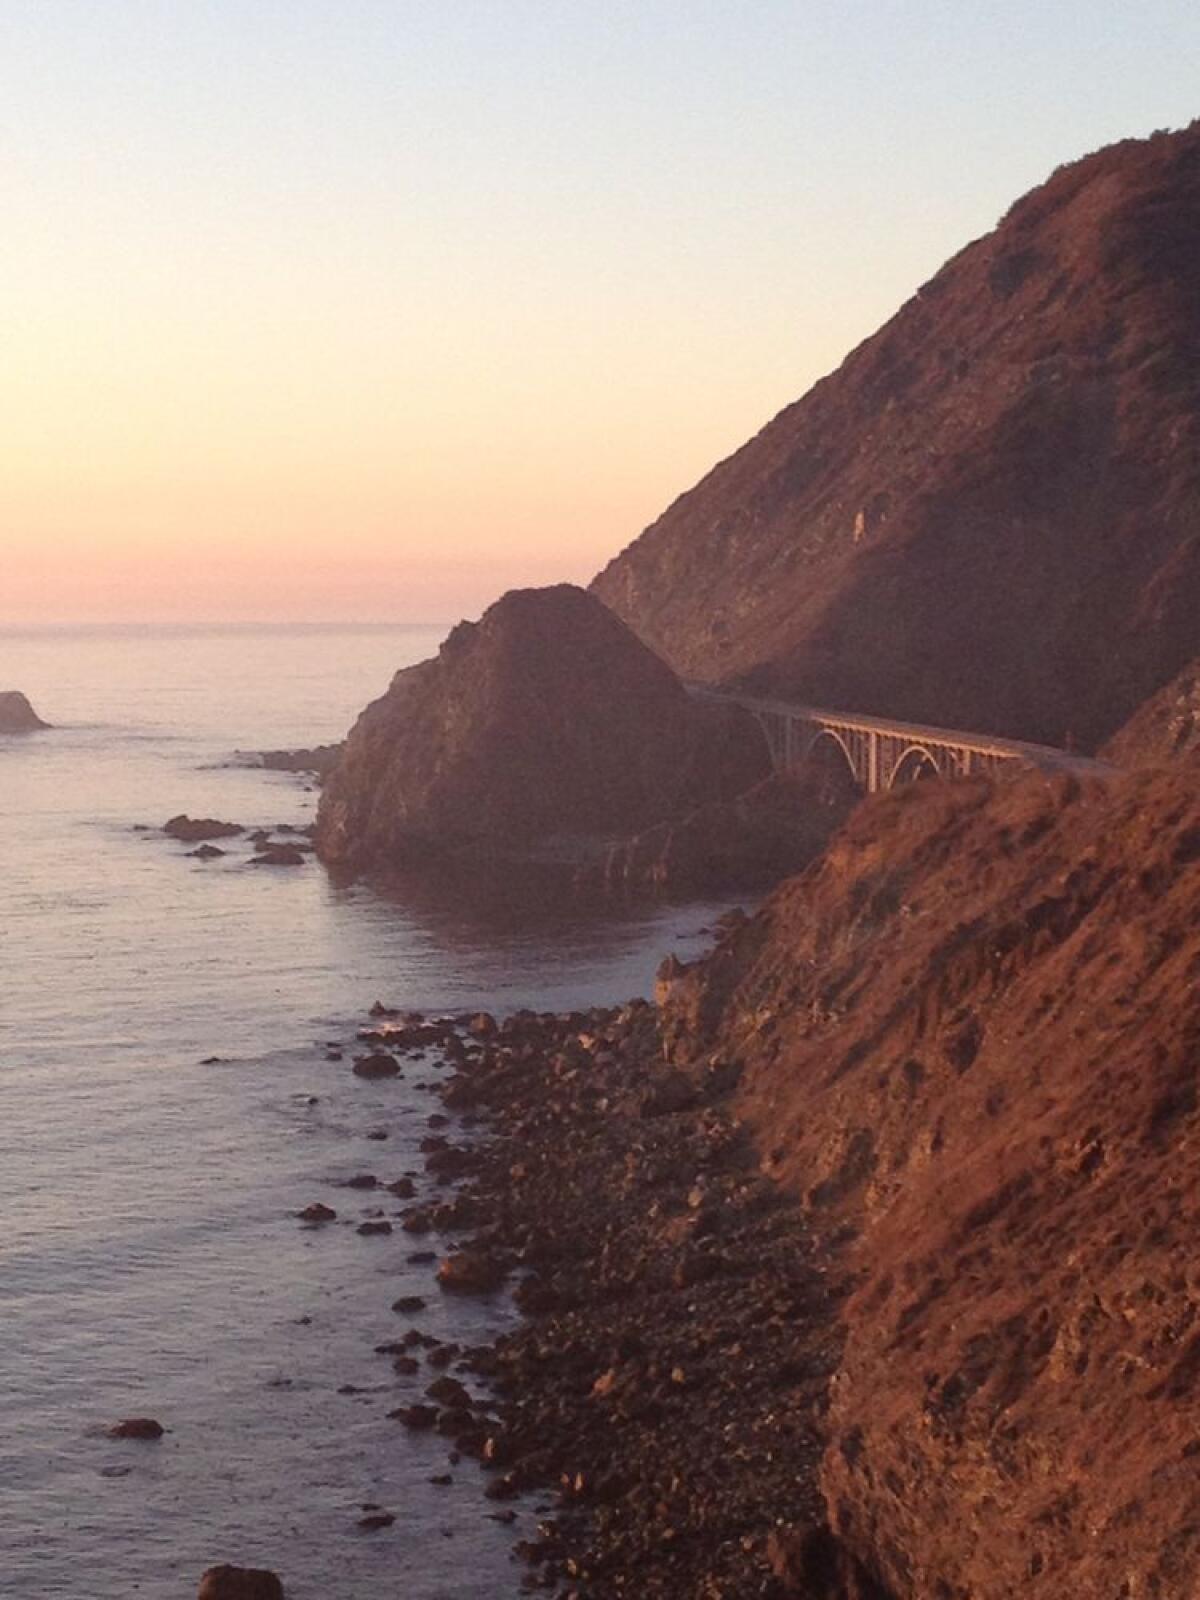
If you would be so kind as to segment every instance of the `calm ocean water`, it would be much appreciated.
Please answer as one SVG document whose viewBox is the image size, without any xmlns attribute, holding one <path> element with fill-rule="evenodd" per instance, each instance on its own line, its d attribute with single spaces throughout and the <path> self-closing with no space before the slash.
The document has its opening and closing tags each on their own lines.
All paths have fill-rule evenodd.
<svg viewBox="0 0 1200 1600">
<path fill-rule="evenodd" d="M 0 743 L 0 1171 L 5 1201 L 0 1243 L 0 1590 L 4 1600 L 188 1600 L 205 1566 L 224 1560 L 279 1569 L 291 1600 L 508 1596 L 518 1592 L 509 1532 L 489 1520 L 474 1465 L 463 1464 L 449 1489 L 427 1481 L 445 1468 L 445 1441 L 410 1437 L 385 1412 L 418 1394 L 371 1347 L 404 1331 L 391 1300 L 430 1289 L 429 1269 L 407 1265 L 408 1237 L 360 1238 L 349 1225 L 306 1232 L 291 1213 L 320 1198 L 354 1224 L 378 1201 L 336 1183 L 363 1170 L 388 1178 L 419 1167 L 416 1146 L 433 1105 L 412 1083 L 367 1085 L 324 1057 L 323 1041 L 346 1040 L 376 997 L 425 1010 L 560 1008 L 646 993 L 663 950 L 696 951 L 713 906 L 598 917 L 566 906 L 536 915 L 502 898 L 445 900 L 332 884 L 321 868 L 254 870 L 238 854 L 202 864 L 160 833 L 135 831 L 181 811 L 267 825 L 309 821 L 316 799 L 296 777 L 226 764 L 234 752 L 335 740 L 396 668 L 433 652 L 441 628 L 297 629 L 0 631 L 0 688 L 23 688 L 55 731 Z M 507 1307 L 442 1305 L 432 1293 L 425 1327 L 470 1342 L 504 1324 Z M 171 1430 L 158 1446 L 112 1442 L 101 1430 L 136 1413 L 156 1416 Z M 392 1528 L 365 1536 L 354 1525 L 366 1502 L 397 1513 Z"/>
</svg>

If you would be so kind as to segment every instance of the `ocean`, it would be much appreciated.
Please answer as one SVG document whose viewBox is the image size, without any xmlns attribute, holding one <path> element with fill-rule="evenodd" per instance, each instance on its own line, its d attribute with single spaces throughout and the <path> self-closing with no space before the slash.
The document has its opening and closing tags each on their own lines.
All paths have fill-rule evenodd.
<svg viewBox="0 0 1200 1600">
<path fill-rule="evenodd" d="M 294 869 L 250 867 L 243 844 L 206 863 L 160 832 L 176 812 L 275 827 L 311 821 L 317 798 L 309 780 L 237 763 L 235 753 L 335 741 L 396 669 L 432 653 L 446 630 L 428 627 L 114 628 L 0 629 L 0 687 L 24 690 L 53 731 L 0 741 L 0 1479 L 0 1595 L 6 1600 L 187 1600 L 207 1566 L 224 1561 L 277 1569 L 292 1600 L 436 1599 L 516 1595 L 521 1576 L 508 1551 L 533 1511 L 508 1530 L 490 1519 L 474 1463 L 458 1466 L 448 1487 L 428 1481 L 446 1471 L 446 1440 L 409 1434 L 386 1412 L 422 1395 L 372 1348 L 405 1330 L 389 1305 L 406 1293 L 427 1296 L 426 1330 L 468 1344 L 494 1335 L 513 1315 L 506 1302 L 442 1303 L 408 1236 L 360 1237 L 353 1226 L 381 1205 L 378 1195 L 339 1186 L 358 1172 L 389 1179 L 421 1168 L 417 1145 L 434 1105 L 411 1071 L 401 1083 L 364 1083 L 326 1055 L 329 1042 L 349 1045 L 374 1000 L 429 1011 L 567 1009 L 648 994 L 662 953 L 696 954 L 719 905 L 595 911 L 565 902 L 535 906 L 484 890 L 454 895 L 333 882 L 316 862 Z M 169 1430 L 158 1444 L 113 1441 L 107 1427 L 136 1414 L 154 1416 Z M 306 1230 L 294 1213 L 317 1199 L 339 1211 L 338 1224 Z M 356 1521 L 373 1504 L 396 1514 L 392 1527 L 364 1534 Z"/>
</svg>

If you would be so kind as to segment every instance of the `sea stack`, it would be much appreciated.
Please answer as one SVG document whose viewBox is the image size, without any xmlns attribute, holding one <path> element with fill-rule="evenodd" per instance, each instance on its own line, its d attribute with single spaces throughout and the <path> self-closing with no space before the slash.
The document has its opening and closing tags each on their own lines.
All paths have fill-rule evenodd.
<svg viewBox="0 0 1200 1600">
<path fill-rule="evenodd" d="M 452 631 L 435 658 L 398 672 L 387 692 L 361 714 L 322 793 L 315 838 L 324 860 L 357 869 L 404 865 L 437 854 L 534 854 L 550 840 L 626 835 L 707 800 L 730 798 L 766 775 L 770 760 L 764 741 L 747 714 L 694 699 L 668 667 L 595 597 L 571 585 L 508 592 L 475 623 L 462 623 Z"/>
<path fill-rule="evenodd" d="M 42 730 L 50 726 L 37 715 L 25 694 L 15 690 L 0 691 L 0 735 L 21 734 Z"/>
</svg>

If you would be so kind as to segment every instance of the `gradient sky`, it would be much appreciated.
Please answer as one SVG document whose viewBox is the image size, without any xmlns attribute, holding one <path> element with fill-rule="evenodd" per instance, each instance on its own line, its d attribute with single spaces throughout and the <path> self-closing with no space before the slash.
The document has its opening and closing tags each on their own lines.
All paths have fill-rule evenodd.
<svg viewBox="0 0 1200 1600">
<path fill-rule="evenodd" d="M 515 583 L 585 580 L 674 498 L 865 338 L 958 247 L 991 227 L 1013 199 L 1060 163 L 1116 138 L 1184 124 L 1200 113 L 1200 5 L 1182 0 L 349 0 L 0 0 L 0 297 L 0 620 L 456 619 Z"/>
</svg>

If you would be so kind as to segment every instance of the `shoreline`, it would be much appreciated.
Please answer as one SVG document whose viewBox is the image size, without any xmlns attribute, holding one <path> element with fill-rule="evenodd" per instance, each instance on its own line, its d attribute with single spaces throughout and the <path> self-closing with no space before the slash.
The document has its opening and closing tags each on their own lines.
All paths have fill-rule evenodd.
<svg viewBox="0 0 1200 1600">
<path fill-rule="evenodd" d="M 825 1520 L 816 1480 L 827 1385 L 838 1361 L 836 1269 L 815 1243 L 794 1200 L 762 1174 L 749 1134 L 730 1110 L 737 1074 L 717 1064 L 688 1075 L 663 1064 L 655 1006 L 637 1000 L 622 1007 L 554 1015 L 518 1012 L 508 1018 L 366 1027 L 359 1034 L 381 1051 L 436 1031 L 449 1071 L 430 1087 L 453 1118 L 443 1133 L 424 1140 L 426 1168 L 451 1191 L 446 1203 L 410 1207 L 399 1224 L 409 1232 L 454 1235 L 438 1273 L 443 1292 L 493 1293 L 510 1284 L 521 1321 L 488 1347 L 436 1354 L 439 1372 L 422 1402 L 394 1413 L 410 1427 L 446 1434 L 455 1457 L 476 1456 L 484 1467 L 482 1494 L 502 1506 L 528 1493 L 554 1493 L 553 1509 L 515 1549 L 528 1565 L 523 1587 L 580 1595 L 782 1599 L 811 1571 L 814 1536 Z M 416 1306 L 413 1327 L 396 1346 L 401 1359 L 415 1359 L 423 1339 Z M 451 1371 L 476 1379 L 488 1392 L 475 1400 Z"/>
</svg>

